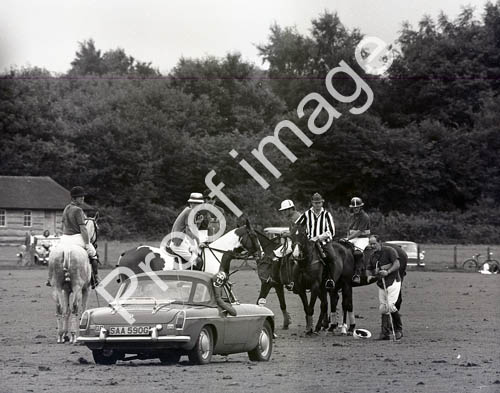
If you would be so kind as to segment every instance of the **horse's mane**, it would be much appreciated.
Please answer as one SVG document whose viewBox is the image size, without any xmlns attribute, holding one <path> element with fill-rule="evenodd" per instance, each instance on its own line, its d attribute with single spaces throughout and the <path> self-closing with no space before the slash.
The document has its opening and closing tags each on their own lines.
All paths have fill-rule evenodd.
<svg viewBox="0 0 500 393">
<path fill-rule="evenodd" d="M 256 234 L 257 234 L 262 247 L 265 253 L 268 253 L 273 251 L 280 244 L 278 240 L 277 241 L 278 238 L 273 239 L 269 239 L 266 235 L 257 230 L 255 230 Z"/>
</svg>

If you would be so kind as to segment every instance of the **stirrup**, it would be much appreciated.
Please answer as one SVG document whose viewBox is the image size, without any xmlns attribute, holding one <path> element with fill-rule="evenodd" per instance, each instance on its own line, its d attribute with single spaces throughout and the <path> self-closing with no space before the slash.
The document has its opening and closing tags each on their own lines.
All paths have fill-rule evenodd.
<svg viewBox="0 0 500 393">
<path fill-rule="evenodd" d="M 335 288 L 335 284 L 334 280 L 330 279 L 328 279 L 325 284 L 325 288 L 329 289 L 333 289 Z"/>
<path fill-rule="evenodd" d="M 353 274 L 352 281 L 353 282 L 359 284 L 361 280 L 360 279 L 360 275 L 356 274 L 354 276 Z"/>
</svg>

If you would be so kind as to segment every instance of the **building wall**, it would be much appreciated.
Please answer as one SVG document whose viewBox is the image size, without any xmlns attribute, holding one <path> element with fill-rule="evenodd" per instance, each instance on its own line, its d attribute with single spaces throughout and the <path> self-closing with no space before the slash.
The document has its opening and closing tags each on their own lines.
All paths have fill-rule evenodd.
<svg viewBox="0 0 500 393">
<path fill-rule="evenodd" d="M 34 235 L 41 235 L 45 229 L 49 229 L 52 235 L 54 235 L 54 225 L 56 229 L 55 233 L 62 232 L 62 211 L 48 210 L 31 210 L 31 227 L 24 226 L 24 211 L 30 209 L 4 209 L 6 212 L 6 226 L 0 226 L 0 245 L 15 245 L 24 244 L 26 233 L 32 231 Z"/>
</svg>

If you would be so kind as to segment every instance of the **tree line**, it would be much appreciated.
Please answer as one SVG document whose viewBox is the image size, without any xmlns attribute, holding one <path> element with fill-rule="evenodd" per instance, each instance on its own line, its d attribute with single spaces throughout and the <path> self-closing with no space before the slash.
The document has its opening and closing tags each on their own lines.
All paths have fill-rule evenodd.
<svg viewBox="0 0 500 393">
<path fill-rule="evenodd" d="M 347 223 L 346 208 L 352 196 L 360 196 L 374 215 L 377 229 L 387 236 L 420 241 L 498 242 L 499 228 L 500 174 L 499 167 L 500 1 L 486 4 L 478 20 L 468 6 L 453 20 L 442 13 L 436 20 L 424 16 L 415 28 L 405 23 L 394 46 L 395 60 L 385 75 L 378 77 L 364 73 L 354 58 L 355 48 L 363 37 L 362 31 L 344 26 L 336 13 L 326 11 L 313 20 L 309 34 L 302 34 L 294 27 L 271 25 L 268 40 L 257 47 L 268 70 L 244 61 L 239 53 L 229 53 L 222 58 L 181 59 L 166 76 L 150 63 L 138 60 L 120 48 L 101 52 L 92 39 L 80 43 L 69 72 L 58 76 L 38 67 L 16 68 L 4 73 L 0 80 L 0 175 L 49 175 L 67 188 L 80 183 L 90 191 L 89 202 L 100 209 L 102 233 L 111 238 L 164 236 L 191 192 L 204 190 L 206 173 L 216 169 L 218 181 L 225 182 L 224 192 L 259 226 L 279 225 L 278 207 L 281 199 L 291 199 L 302 209 L 307 208 L 310 196 L 318 190 L 337 214 L 341 232 Z M 275 125 L 288 118 L 306 133 L 308 115 L 301 119 L 297 114 L 297 103 L 310 92 L 318 92 L 340 111 L 339 104 L 327 92 L 323 78 L 343 59 L 368 83 L 374 94 L 373 106 L 361 116 L 343 114 L 324 135 L 310 136 L 314 143 L 308 148 L 290 132 L 282 132 L 282 141 L 298 158 L 294 164 L 270 144 L 265 155 L 283 174 L 276 180 L 250 153 L 264 137 L 273 134 Z M 265 191 L 228 155 L 234 149 L 272 185 Z M 353 82 L 335 79 L 335 88 L 347 95 L 352 94 Z M 228 214 L 229 225 L 236 224 L 236 218 Z M 309 116 L 314 107 L 305 107 Z"/>
</svg>

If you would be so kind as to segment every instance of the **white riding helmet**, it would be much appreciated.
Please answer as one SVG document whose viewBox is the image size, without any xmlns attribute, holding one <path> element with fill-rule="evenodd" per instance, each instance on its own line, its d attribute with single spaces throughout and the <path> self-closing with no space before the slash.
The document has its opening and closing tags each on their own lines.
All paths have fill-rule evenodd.
<svg viewBox="0 0 500 393">
<path fill-rule="evenodd" d="M 353 337 L 357 339 L 367 339 L 371 337 L 371 332 L 366 329 L 355 329 L 353 332 Z"/>
<path fill-rule="evenodd" d="M 350 208 L 360 207 L 364 206 L 364 204 L 361 198 L 357 197 L 353 197 L 351 200 Z"/>
<path fill-rule="evenodd" d="M 189 198 L 188 203 L 197 203 L 201 204 L 204 203 L 203 194 L 199 193 L 191 193 Z"/>
<path fill-rule="evenodd" d="M 281 206 L 279 210 L 280 211 L 286 210 L 294 207 L 294 205 L 293 201 L 289 200 L 284 200 L 281 202 Z"/>
</svg>

